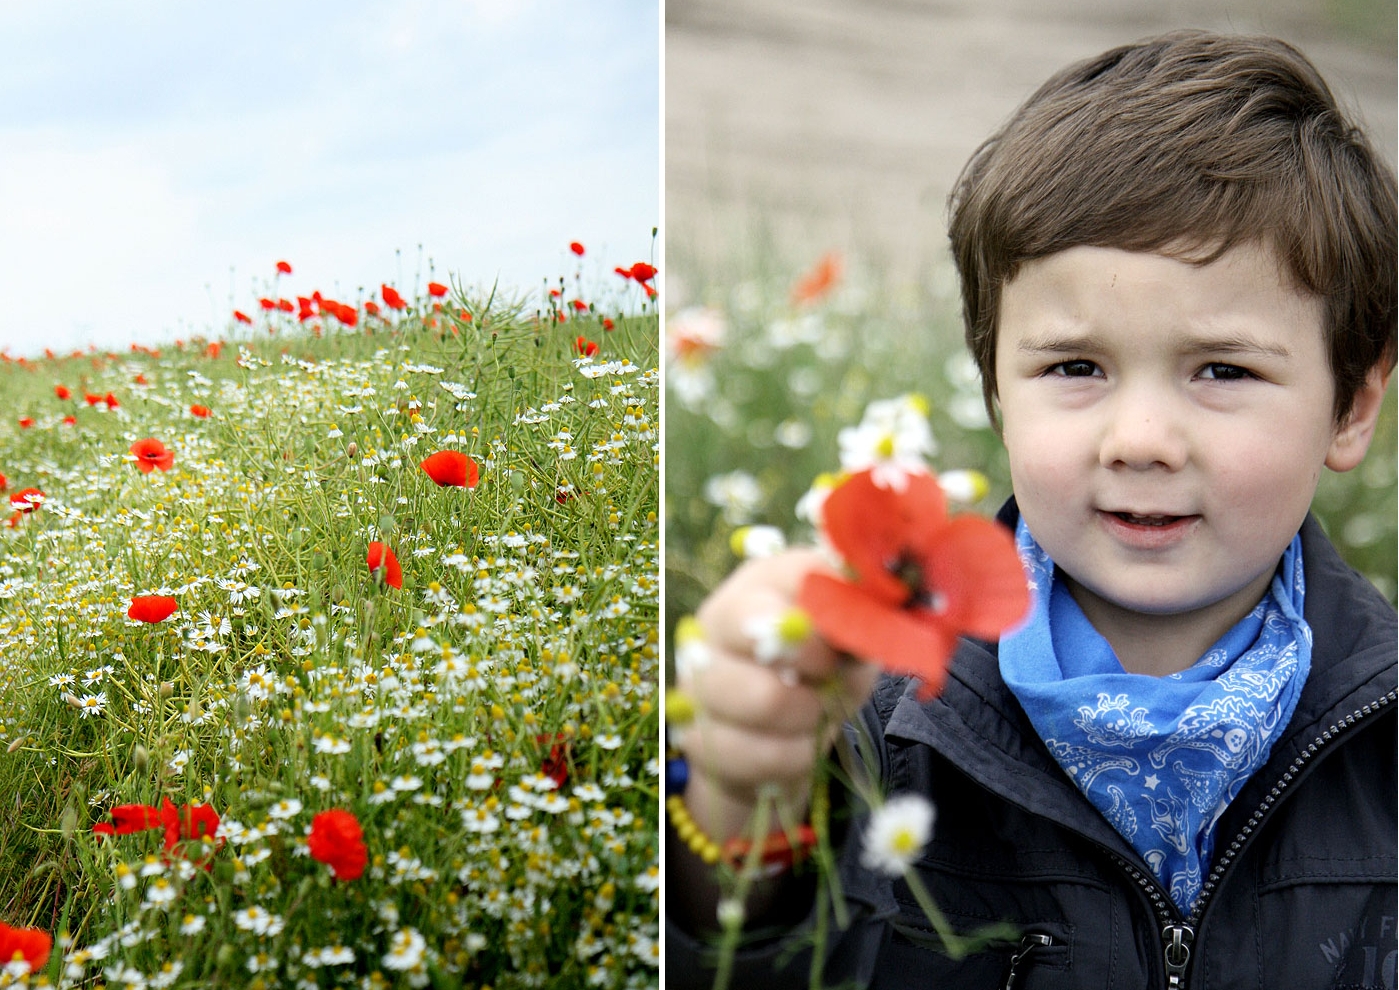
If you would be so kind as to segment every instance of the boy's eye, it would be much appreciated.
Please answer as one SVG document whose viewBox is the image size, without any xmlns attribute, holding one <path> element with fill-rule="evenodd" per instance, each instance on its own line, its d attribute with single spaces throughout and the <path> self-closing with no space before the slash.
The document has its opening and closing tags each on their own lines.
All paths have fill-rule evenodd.
<svg viewBox="0 0 1399 990">
<path fill-rule="evenodd" d="M 1048 370 L 1050 374 L 1059 375 L 1067 377 L 1089 377 L 1094 375 L 1098 370 L 1096 365 L 1091 361 L 1079 359 L 1062 362 L 1052 366 Z"/>
<path fill-rule="evenodd" d="M 1215 380 L 1239 380 L 1252 377 L 1248 370 L 1238 366 L 1224 363 L 1209 363 L 1201 369 L 1200 377 Z"/>
</svg>

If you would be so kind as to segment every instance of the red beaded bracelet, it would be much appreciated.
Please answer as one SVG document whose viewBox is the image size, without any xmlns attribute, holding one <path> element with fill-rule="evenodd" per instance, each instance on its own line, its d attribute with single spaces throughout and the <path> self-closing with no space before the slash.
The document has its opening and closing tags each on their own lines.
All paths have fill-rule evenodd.
<svg viewBox="0 0 1399 990">
<path fill-rule="evenodd" d="M 742 838 L 731 839 L 721 847 L 704 833 L 690 815 L 680 795 L 672 794 L 665 802 L 670 821 L 681 841 L 706 863 L 713 864 L 721 861 L 736 871 L 742 869 L 753 848 L 753 841 Z M 818 841 L 812 825 L 803 824 L 789 832 L 782 830 L 774 831 L 763 840 L 759 859 L 765 877 L 773 877 L 805 860 Z"/>
</svg>

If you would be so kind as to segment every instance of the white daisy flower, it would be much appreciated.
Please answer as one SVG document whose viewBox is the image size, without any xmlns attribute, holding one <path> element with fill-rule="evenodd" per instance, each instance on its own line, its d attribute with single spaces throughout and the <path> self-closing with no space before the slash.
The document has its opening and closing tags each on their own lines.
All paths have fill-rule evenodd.
<svg viewBox="0 0 1399 990">
<path fill-rule="evenodd" d="M 786 548 L 785 537 L 781 530 L 773 526 L 765 525 L 743 526 L 735 530 L 730 538 L 730 546 L 737 557 L 751 559 L 773 556 Z"/>
<path fill-rule="evenodd" d="M 794 607 L 777 614 L 752 618 L 745 623 L 744 631 L 753 641 L 754 658 L 765 665 L 776 661 L 793 659 L 798 649 L 809 639 L 813 627 L 809 616 L 803 610 Z"/>
<path fill-rule="evenodd" d="M 910 394 L 896 399 L 872 402 L 866 409 L 864 417 L 858 426 L 842 429 L 838 436 L 842 470 L 852 473 L 870 469 L 876 485 L 902 492 L 910 474 L 928 473 L 927 459 L 936 453 L 937 447 L 927 421 L 928 403 L 922 396 Z"/>
<path fill-rule="evenodd" d="M 426 942 L 422 935 L 412 928 L 408 927 L 397 932 L 391 940 L 389 952 L 382 959 L 383 965 L 389 969 L 401 971 L 412 969 L 421 964 L 426 947 Z"/>
<path fill-rule="evenodd" d="M 902 876 L 930 839 L 935 818 L 935 811 L 930 801 L 918 794 L 906 793 L 891 798 L 873 812 L 865 831 L 861 861 L 864 866 L 891 876 Z"/>
</svg>

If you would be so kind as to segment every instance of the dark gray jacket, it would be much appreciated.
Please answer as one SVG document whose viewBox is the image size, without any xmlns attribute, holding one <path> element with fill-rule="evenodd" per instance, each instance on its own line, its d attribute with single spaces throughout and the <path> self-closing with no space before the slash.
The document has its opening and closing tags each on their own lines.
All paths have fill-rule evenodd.
<svg viewBox="0 0 1399 990">
<path fill-rule="evenodd" d="M 1140 858 L 1062 773 L 1001 679 L 993 645 L 963 643 L 941 697 L 920 705 L 906 679 L 885 678 L 862 715 L 888 793 L 913 790 L 931 796 L 939 812 L 934 837 L 916 867 L 923 882 L 958 931 L 1009 920 L 1021 933 L 1021 942 L 954 962 L 934 948 L 935 938 L 905 883 L 876 876 L 859 866 L 858 819 L 842 854 L 842 884 L 856 920 L 846 931 L 833 933 L 824 972 L 825 987 L 848 981 L 879 988 L 1185 988 L 1189 990 L 1357 990 L 1396 987 L 1396 875 L 1399 871 L 1396 771 L 1396 615 L 1386 600 L 1342 561 L 1313 518 L 1302 529 L 1307 592 L 1304 613 L 1315 634 L 1311 672 L 1292 720 L 1262 769 L 1247 783 L 1219 823 L 1214 864 L 1194 913 L 1183 918 Z M 787 937 L 746 949 L 737 962 L 734 987 L 807 987 L 811 960 L 798 930 Z M 704 948 L 672 924 L 667 927 L 665 987 L 708 986 Z"/>
</svg>

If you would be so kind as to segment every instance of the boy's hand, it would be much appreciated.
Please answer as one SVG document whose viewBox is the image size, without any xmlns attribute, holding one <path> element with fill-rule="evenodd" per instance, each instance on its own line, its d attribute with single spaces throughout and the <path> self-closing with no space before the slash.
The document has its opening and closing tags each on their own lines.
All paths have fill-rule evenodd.
<svg viewBox="0 0 1399 990">
<path fill-rule="evenodd" d="M 843 721 L 869 697 L 879 673 L 877 668 L 836 652 L 813 632 L 787 655 L 764 665 L 755 657 L 754 622 L 769 621 L 792 608 L 804 577 L 813 570 L 831 570 L 818 552 L 804 549 L 744 563 L 705 600 L 697 614 L 710 658 L 707 664 L 681 672 L 679 687 L 693 696 L 699 710 L 695 721 L 684 730 L 683 745 L 692 771 L 684 800 L 694 820 L 712 838 L 720 842 L 740 834 L 756 804 L 758 787 L 774 783 L 784 790 L 795 814 L 804 814 L 815 760 L 830 746 Z"/>
</svg>

